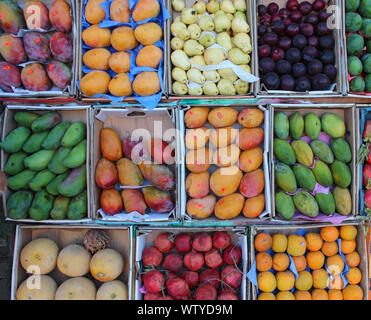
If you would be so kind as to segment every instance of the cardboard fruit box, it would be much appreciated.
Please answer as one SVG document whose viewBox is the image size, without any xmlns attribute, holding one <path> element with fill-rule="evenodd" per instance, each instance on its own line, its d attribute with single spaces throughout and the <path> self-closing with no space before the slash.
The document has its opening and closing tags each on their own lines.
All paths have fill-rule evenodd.
<svg viewBox="0 0 371 320">
<path fill-rule="evenodd" d="M 9 197 L 14 191 L 8 188 L 2 197 L 2 202 L 5 218 L 9 221 L 28 223 L 36 223 L 58 224 L 62 223 L 66 224 L 87 222 L 91 221 L 91 199 L 89 175 L 90 171 L 90 148 L 89 115 L 89 107 L 85 106 L 72 104 L 73 105 L 59 106 L 52 106 L 54 107 L 45 106 L 9 105 L 5 108 L 4 113 L 2 133 L 2 141 L 8 134 L 8 133 L 18 126 L 14 119 L 15 112 L 26 111 L 39 114 L 41 115 L 52 111 L 57 112 L 61 115 L 61 121 L 70 121 L 71 123 L 80 121 L 86 124 L 86 138 L 87 142 L 86 151 L 86 172 L 87 208 L 88 212 L 86 217 L 80 220 L 71 220 L 67 219 L 61 220 L 54 220 L 50 218 L 46 220 L 37 221 L 29 218 L 25 219 L 19 219 L 15 220 L 8 217 L 7 214 L 7 201 Z M 9 153 L 4 152 L 1 148 L 1 170 L 3 170 L 9 157 Z"/>
<path fill-rule="evenodd" d="M 14 248 L 11 288 L 11 299 L 16 301 L 16 295 L 17 289 L 22 282 L 30 276 L 23 268 L 20 261 L 20 255 L 24 246 L 34 239 L 43 238 L 54 240 L 60 250 L 71 244 L 83 245 L 84 234 L 88 231 L 94 229 L 104 231 L 109 239 L 109 244 L 107 248 L 111 248 L 116 250 L 124 257 L 124 269 L 117 279 L 125 283 L 128 288 L 128 299 L 132 300 L 132 283 L 132 240 L 130 227 L 111 227 L 87 225 L 71 226 L 32 226 L 18 225 L 16 230 Z M 56 268 L 48 274 L 56 281 L 58 286 L 70 277 L 62 273 Z M 89 272 L 84 277 L 93 280 L 97 289 L 104 283 L 94 279 Z"/>
</svg>

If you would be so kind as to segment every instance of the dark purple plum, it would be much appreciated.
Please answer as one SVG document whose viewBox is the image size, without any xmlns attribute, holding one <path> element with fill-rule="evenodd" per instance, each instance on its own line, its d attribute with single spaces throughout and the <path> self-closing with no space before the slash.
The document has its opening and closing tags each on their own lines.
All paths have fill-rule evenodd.
<svg viewBox="0 0 371 320">
<path fill-rule="evenodd" d="M 308 23 L 304 23 L 300 26 L 300 30 L 302 34 L 306 37 L 311 37 L 314 33 L 314 29 L 313 25 L 312 25 Z"/>
<path fill-rule="evenodd" d="M 278 43 L 278 39 L 279 39 L 277 34 L 273 32 L 267 32 L 263 37 L 263 41 L 265 44 L 269 44 L 270 46 L 274 46 Z"/>
<path fill-rule="evenodd" d="M 281 82 L 280 89 L 282 90 L 289 91 L 293 91 L 295 88 L 295 80 L 292 76 L 288 74 L 285 74 L 280 77 L 280 84 Z"/>
<path fill-rule="evenodd" d="M 275 61 L 277 61 L 283 59 L 285 55 L 285 51 L 281 48 L 277 48 L 272 51 L 271 58 Z"/>
<path fill-rule="evenodd" d="M 261 36 L 258 40 L 258 45 L 261 46 L 264 44 L 263 38 Z"/>
<path fill-rule="evenodd" d="M 268 32 L 268 30 L 266 26 L 264 25 L 259 25 L 258 28 L 258 33 L 261 37 L 262 36 Z"/>
<path fill-rule="evenodd" d="M 267 73 L 271 72 L 275 70 L 275 63 L 273 59 L 269 57 L 264 57 L 266 58 L 261 59 L 259 63 L 259 71 L 263 73 Z"/>
<path fill-rule="evenodd" d="M 318 11 L 322 10 L 325 6 L 325 2 L 322 0 L 315 0 L 312 6 L 313 8 L 313 10 Z"/>
<path fill-rule="evenodd" d="M 327 75 L 323 74 L 315 74 L 311 79 L 312 86 L 314 90 L 328 90 L 330 85 L 330 80 Z"/>
<path fill-rule="evenodd" d="M 307 1 L 304 1 L 300 3 L 299 8 L 300 12 L 304 15 L 305 15 L 309 14 L 312 10 L 312 5 L 311 3 Z"/>
<path fill-rule="evenodd" d="M 311 13 L 307 15 L 305 19 L 305 22 L 313 25 L 317 25 L 319 20 L 318 15 L 315 13 Z"/>
<path fill-rule="evenodd" d="M 317 49 L 315 47 L 311 46 L 307 46 L 302 50 L 303 58 L 304 61 L 307 62 L 317 57 L 318 53 Z"/>
<path fill-rule="evenodd" d="M 275 20 L 271 25 L 271 27 L 272 31 L 279 35 L 283 35 L 285 30 L 285 23 L 281 20 Z"/>
<path fill-rule="evenodd" d="M 326 9 L 321 9 L 323 10 L 320 10 L 318 14 L 320 21 L 327 21 L 327 20 L 331 15 L 332 14 L 328 13 Z"/>
<path fill-rule="evenodd" d="M 329 50 L 325 50 L 320 53 L 320 60 L 321 60 L 323 64 L 334 64 L 335 62 L 335 55 L 332 49 L 327 49 Z"/>
<path fill-rule="evenodd" d="M 303 76 L 296 79 L 295 84 L 295 89 L 296 91 L 305 92 L 310 90 L 311 88 L 311 84 L 310 80 L 306 77 Z"/>
<path fill-rule="evenodd" d="M 326 74 L 329 79 L 332 80 L 336 79 L 337 74 L 337 70 L 335 66 L 331 64 L 326 64 L 323 69 L 323 73 Z"/>
<path fill-rule="evenodd" d="M 297 23 L 301 22 L 302 18 L 302 13 L 298 10 L 294 10 L 296 11 L 292 11 L 290 15 L 290 19 L 295 22 Z"/>
<path fill-rule="evenodd" d="M 267 89 L 270 90 L 275 90 L 279 89 L 280 85 L 280 80 L 279 76 L 276 73 L 272 72 L 268 72 L 270 73 L 265 74 L 263 78 L 263 82 Z"/>
<path fill-rule="evenodd" d="M 284 50 L 288 50 L 291 46 L 292 45 L 292 41 L 289 37 L 285 36 L 279 39 L 278 46 Z"/>
<path fill-rule="evenodd" d="M 269 26 L 269 25 L 271 22 L 271 16 L 268 14 L 265 15 L 261 17 L 260 18 L 260 24 L 265 24 L 263 25 Z"/>
<path fill-rule="evenodd" d="M 258 53 L 261 58 L 270 56 L 271 52 L 271 48 L 270 45 L 266 44 L 261 45 L 263 46 L 259 46 Z"/>
<path fill-rule="evenodd" d="M 319 44 L 318 37 L 314 36 L 312 36 L 308 38 L 308 45 L 311 46 L 315 47 L 317 48 Z"/>
<path fill-rule="evenodd" d="M 319 37 L 319 47 L 324 50 L 325 49 L 330 49 L 334 47 L 334 40 L 332 35 L 330 34 L 331 35 L 326 35 Z"/>
<path fill-rule="evenodd" d="M 292 43 L 293 47 L 295 47 L 299 49 L 303 49 L 307 44 L 307 40 L 305 36 L 301 34 L 299 34 L 294 37 L 293 36 Z"/>
<path fill-rule="evenodd" d="M 279 7 L 277 3 L 273 2 L 269 4 L 267 8 L 267 13 L 271 15 L 273 15 L 277 13 L 279 9 Z"/>
<path fill-rule="evenodd" d="M 276 66 L 275 71 L 279 74 L 290 74 L 292 69 L 291 66 L 291 64 L 286 60 L 283 59 L 276 62 Z"/>
<path fill-rule="evenodd" d="M 267 13 L 267 7 L 264 5 L 260 4 L 259 6 L 258 4 L 258 15 L 262 17 L 263 16 Z"/>
<path fill-rule="evenodd" d="M 289 0 L 286 4 L 286 8 L 291 11 L 297 10 L 299 8 L 299 4 L 297 0 Z"/>
<path fill-rule="evenodd" d="M 284 18 L 283 20 L 286 26 L 290 25 L 292 22 L 292 20 L 288 17 Z"/>
<path fill-rule="evenodd" d="M 280 21 L 281 20 L 281 16 L 278 14 L 274 14 L 271 18 L 271 19 L 272 24 L 274 21 Z"/>
<path fill-rule="evenodd" d="M 307 67 L 307 73 L 310 75 L 314 75 L 322 73 L 323 69 L 323 65 L 321 61 L 317 59 L 312 59 L 312 60 L 308 62 Z"/>
<path fill-rule="evenodd" d="M 306 67 L 304 63 L 298 62 L 300 63 L 297 63 L 293 64 L 292 69 L 292 75 L 296 78 L 301 77 L 305 75 L 306 75 Z"/>
<path fill-rule="evenodd" d="M 328 29 L 327 24 L 326 22 L 322 21 L 318 23 L 316 27 L 316 34 L 319 36 L 327 35 L 330 34 L 331 31 Z"/>
<path fill-rule="evenodd" d="M 285 59 L 292 64 L 299 62 L 301 59 L 301 53 L 299 49 L 295 48 L 291 48 L 287 50 L 285 54 Z"/>
<path fill-rule="evenodd" d="M 293 22 L 288 25 L 287 24 L 286 30 L 286 34 L 291 37 L 293 37 L 298 34 L 299 34 L 300 30 L 299 25 Z"/>
<path fill-rule="evenodd" d="M 291 12 L 286 8 L 281 8 L 278 13 L 282 18 L 286 18 L 289 17 L 289 16 Z"/>
</svg>

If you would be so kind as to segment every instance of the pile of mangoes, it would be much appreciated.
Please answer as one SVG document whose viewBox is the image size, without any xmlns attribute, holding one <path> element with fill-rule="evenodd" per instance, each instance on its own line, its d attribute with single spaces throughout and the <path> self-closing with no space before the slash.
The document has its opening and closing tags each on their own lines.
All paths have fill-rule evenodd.
<svg viewBox="0 0 371 320">
<path fill-rule="evenodd" d="M 0 89 L 6 92 L 12 92 L 16 88 L 34 91 L 48 91 L 53 87 L 63 91 L 71 82 L 72 77 L 71 66 L 73 58 L 73 45 L 69 34 L 73 23 L 69 4 L 64 0 L 55 0 L 49 9 L 41 0 L 27 0 L 22 10 L 14 0 L 0 0 L 0 25 L 4 32 L 0 37 L 0 54 L 4 61 L 0 61 Z M 18 37 L 24 33 L 23 37 Z"/>
<path fill-rule="evenodd" d="M 77 220 L 84 218 L 87 214 L 86 167 L 86 149 L 87 145 L 86 134 L 86 125 L 82 122 L 76 122 L 62 121 L 62 116 L 57 112 L 49 112 L 42 114 L 38 114 L 26 111 L 17 111 L 13 117 L 18 127 L 11 131 L 0 143 L 0 147 L 5 152 L 10 153 L 3 170 L 7 176 L 8 187 L 15 192 L 10 195 L 7 202 L 7 217 L 13 219 L 24 219 L 45 220 L 50 218 L 56 220 L 70 219 Z"/>
<path fill-rule="evenodd" d="M 158 0 L 138 0 L 131 13 L 128 0 L 114 0 L 110 5 L 110 21 L 119 22 L 118 27 L 100 27 L 99 23 L 107 19 L 105 12 L 100 4 L 105 0 L 88 0 L 85 7 L 84 14 L 86 21 L 90 25 L 82 30 L 82 38 L 85 51 L 82 58 L 87 72 L 80 81 L 81 92 L 86 96 L 91 96 L 108 93 L 113 96 L 119 97 L 130 96 L 134 93 L 140 96 L 151 96 L 161 91 L 161 86 L 158 72 L 163 56 L 163 51 L 160 43 L 163 37 L 163 30 L 159 24 L 150 20 L 160 15 L 161 7 Z M 133 68 L 137 69 L 133 73 Z"/>
<path fill-rule="evenodd" d="M 95 172 L 95 180 L 96 184 L 99 188 L 103 189 L 100 196 L 100 205 L 105 214 L 110 215 L 114 215 L 125 211 L 127 213 L 136 212 L 143 215 L 150 212 L 166 213 L 170 212 L 175 206 L 171 192 L 175 187 L 175 176 L 171 169 L 167 166 L 162 161 L 158 162 L 156 155 L 160 155 L 161 160 L 166 158 L 166 143 L 165 147 L 158 150 L 154 148 L 155 144 L 150 147 L 150 155 L 154 162 L 145 156 L 149 155 L 147 147 L 141 141 L 133 141 L 129 135 L 121 142 L 119 134 L 114 129 L 108 128 L 103 128 L 100 132 L 100 149 L 103 157 L 98 161 Z M 143 186 L 145 179 L 150 183 Z M 120 195 L 120 185 L 123 189 Z"/>
<path fill-rule="evenodd" d="M 264 139 L 264 130 L 260 127 L 264 120 L 264 112 L 255 107 L 246 108 L 239 111 L 232 107 L 216 107 L 211 109 L 207 107 L 193 107 L 186 112 L 184 118 L 186 128 L 185 139 L 186 153 L 185 162 L 188 173 L 185 183 L 185 188 L 188 198 L 185 211 L 193 218 L 204 219 L 209 217 L 214 213 L 218 219 L 226 220 L 235 218 L 242 212 L 246 218 L 256 218 L 262 213 L 265 207 L 264 189 L 265 185 L 265 174 L 262 168 L 264 153 L 262 146 Z M 210 127 L 205 126 L 207 122 Z"/>
<path fill-rule="evenodd" d="M 352 210 L 352 198 L 349 190 L 352 180 L 352 174 L 349 165 L 352 159 L 350 144 L 344 139 L 346 128 L 344 120 L 338 115 L 330 112 L 322 114 L 320 119 L 316 113 L 310 112 L 304 114 L 297 111 L 292 113 L 288 117 L 286 112 L 280 111 L 274 111 L 274 135 L 273 148 L 275 160 L 274 171 L 276 187 L 275 198 L 275 210 L 285 219 L 289 220 L 293 218 L 296 210 L 306 216 L 314 218 L 320 213 L 327 215 L 332 215 L 336 212 L 342 215 L 349 215 Z"/>
</svg>

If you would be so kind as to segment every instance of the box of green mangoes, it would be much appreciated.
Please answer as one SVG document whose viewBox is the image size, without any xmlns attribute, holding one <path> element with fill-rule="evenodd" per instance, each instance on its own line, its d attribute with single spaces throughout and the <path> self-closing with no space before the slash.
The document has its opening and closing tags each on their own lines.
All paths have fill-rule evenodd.
<svg viewBox="0 0 371 320">
<path fill-rule="evenodd" d="M 72 96 L 76 95 L 76 77 L 78 40 L 77 33 L 79 26 L 77 15 L 76 0 L 0 0 L 0 26 L 2 30 L 0 34 L 0 54 L 3 60 L 0 64 L 0 97 L 31 97 Z"/>
<path fill-rule="evenodd" d="M 76 223 L 87 222 L 91 220 L 89 182 L 90 154 L 89 107 L 76 105 L 68 106 L 53 106 L 52 111 L 50 106 L 9 106 L 5 107 L 1 144 L 1 170 L 7 175 L 8 188 L 2 197 L 5 219 L 18 222 L 59 223 Z"/>
</svg>

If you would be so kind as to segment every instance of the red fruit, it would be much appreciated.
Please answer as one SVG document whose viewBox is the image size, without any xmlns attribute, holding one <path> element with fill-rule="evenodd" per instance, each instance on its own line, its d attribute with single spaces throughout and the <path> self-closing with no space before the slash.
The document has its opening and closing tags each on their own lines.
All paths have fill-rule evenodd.
<svg viewBox="0 0 371 320">
<path fill-rule="evenodd" d="M 218 271 L 214 269 L 206 269 L 202 271 L 200 275 L 200 283 L 208 283 L 214 287 L 217 288 L 220 286 L 220 277 Z"/>
<path fill-rule="evenodd" d="M 146 293 L 144 296 L 144 300 L 158 300 L 161 296 L 161 294 L 159 293 Z"/>
<path fill-rule="evenodd" d="M 274 14 L 271 18 L 271 22 L 273 23 L 275 21 L 280 21 L 281 20 L 281 16 L 277 13 L 278 14 Z"/>
<path fill-rule="evenodd" d="M 290 15 L 290 11 L 286 8 L 281 8 L 278 13 L 282 18 L 286 18 Z"/>
<path fill-rule="evenodd" d="M 291 12 L 290 17 L 292 21 L 299 23 L 301 21 L 302 17 L 302 13 L 298 10 L 295 10 Z"/>
<path fill-rule="evenodd" d="M 165 257 L 163 264 L 162 264 L 164 269 L 171 271 L 175 273 L 179 272 L 183 267 L 183 262 L 182 258 L 179 254 L 175 253 L 171 253 Z"/>
<path fill-rule="evenodd" d="M 188 296 L 190 292 L 189 287 L 186 281 L 179 277 L 175 277 L 177 278 L 173 278 L 166 281 L 166 288 L 169 294 L 173 297 L 184 297 Z"/>
<path fill-rule="evenodd" d="M 145 287 L 148 293 L 157 293 L 161 292 L 164 286 L 165 282 L 164 275 L 160 272 L 156 270 L 153 270 L 146 273 L 142 276 L 142 280 Z"/>
<path fill-rule="evenodd" d="M 260 24 L 263 24 L 268 26 L 271 22 L 271 16 L 268 14 L 263 15 L 265 16 L 260 17 Z"/>
<path fill-rule="evenodd" d="M 292 20 L 288 17 L 284 18 L 283 20 L 285 24 L 285 26 L 287 26 L 292 23 Z"/>
<path fill-rule="evenodd" d="M 165 271 L 166 275 L 166 280 L 173 278 L 176 278 L 177 276 L 175 273 L 170 271 L 169 273 L 169 271 Z"/>
<path fill-rule="evenodd" d="M 365 125 L 363 133 L 363 139 L 367 139 L 365 140 L 370 141 L 371 139 L 371 120 L 367 120 L 365 123 Z"/>
<path fill-rule="evenodd" d="M 174 241 L 176 251 L 180 253 L 184 253 L 190 251 L 192 248 L 192 243 L 191 238 L 189 234 L 182 233 L 177 235 Z"/>
<path fill-rule="evenodd" d="M 140 158 L 145 159 L 148 155 L 147 151 L 144 147 L 142 142 L 140 141 L 135 141 L 131 140 L 131 137 L 127 137 L 123 142 L 122 147 L 123 152 L 125 156 L 136 163 L 137 163 L 141 162 L 139 160 Z"/>
<path fill-rule="evenodd" d="M 298 24 L 297 24 L 293 22 L 288 25 L 287 24 L 286 31 L 287 35 L 291 37 L 293 37 L 298 34 L 299 34 L 300 29 Z"/>
<path fill-rule="evenodd" d="M 205 263 L 208 267 L 212 269 L 216 269 L 220 267 L 223 263 L 223 260 L 217 249 L 214 248 L 204 254 Z"/>
<path fill-rule="evenodd" d="M 195 293 L 194 298 L 196 300 L 216 300 L 217 296 L 217 291 L 212 285 L 205 283 L 207 284 L 202 284 L 202 285 L 198 287 Z"/>
<path fill-rule="evenodd" d="M 156 300 L 173 300 L 175 299 L 168 295 L 164 295 L 166 296 L 162 296 Z"/>
<path fill-rule="evenodd" d="M 230 265 L 234 265 L 239 263 L 241 259 L 242 251 L 240 247 L 239 246 L 231 245 L 224 251 L 223 256 L 223 260 L 226 264 Z"/>
<path fill-rule="evenodd" d="M 371 145 L 368 146 L 369 151 L 367 161 L 368 164 L 371 164 Z"/>
<path fill-rule="evenodd" d="M 325 2 L 322 0 L 316 0 L 315 2 L 314 0 L 313 6 L 312 4 L 313 10 L 318 11 L 322 10 L 325 6 Z"/>
<path fill-rule="evenodd" d="M 277 13 L 279 9 L 279 7 L 277 3 L 271 2 L 273 3 L 271 3 L 267 6 L 267 10 L 268 14 L 273 15 Z"/>
<path fill-rule="evenodd" d="M 185 271 L 181 273 L 180 277 L 186 281 L 190 289 L 194 288 L 198 283 L 199 281 L 199 275 L 197 272 L 193 271 Z"/>
<path fill-rule="evenodd" d="M 277 61 L 283 59 L 285 55 L 285 51 L 281 48 L 278 48 L 276 49 L 272 52 L 271 57 L 274 61 Z"/>
<path fill-rule="evenodd" d="M 297 10 L 299 8 L 299 4 L 297 0 L 289 0 L 286 4 L 286 8 L 291 11 Z"/>
<path fill-rule="evenodd" d="M 301 25 L 300 28 L 302 34 L 307 37 L 311 37 L 314 33 L 314 30 L 313 25 L 312 25 L 308 23 L 305 23 Z"/>
<path fill-rule="evenodd" d="M 365 188 L 368 184 L 369 179 L 371 179 L 371 164 L 365 164 L 363 167 L 363 185 Z"/>
<path fill-rule="evenodd" d="M 142 259 L 143 263 L 145 266 L 149 266 L 153 265 L 155 267 L 159 266 L 161 263 L 163 256 L 161 252 L 156 248 L 154 247 L 149 247 L 144 250 L 142 254 Z"/>
<path fill-rule="evenodd" d="M 172 164 L 174 162 L 175 152 L 174 148 L 170 146 L 166 142 L 159 138 L 152 138 L 150 142 L 150 153 L 155 162 L 158 163 Z"/>
<path fill-rule="evenodd" d="M 299 9 L 303 15 L 305 15 L 309 14 L 312 10 L 312 4 L 310 2 L 306 1 L 302 2 L 301 2 L 299 6 Z"/>
<path fill-rule="evenodd" d="M 218 300 L 239 300 L 236 294 L 231 292 L 225 292 L 227 293 L 222 293 L 218 295 Z"/>
<path fill-rule="evenodd" d="M 242 275 L 240 271 L 233 266 L 231 265 L 229 265 L 223 269 L 221 273 L 221 280 L 231 287 L 233 288 L 237 288 L 240 287 L 242 280 Z"/>
<path fill-rule="evenodd" d="M 213 234 L 213 247 L 217 249 L 226 249 L 231 243 L 231 238 L 229 234 L 227 232 L 223 231 L 218 231 Z"/>
<path fill-rule="evenodd" d="M 189 252 L 184 256 L 184 265 L 191 271 L 197 271 L 201 269 L 204 265 L 204 261 L 205 262 L 203 254 L 194 250 L 193 250 Z"/>
<path fill-rule="evenodd" d="M 367 208 L 371 208 L 371 189 L 367 189 L 365 190 L 364 199 L 364 203 L 366 207 Z"/>
<path fill-rule="evenodd" d="M 208 233 L 204 232 L 196 233 L 192 243 L 193 250 L 194 249 L 201 252 L 205 252 L 209 251 L 212 247 L 212 239 L 210 235 Z"/>
<path fill-rule="evenodd" d="M 285 36 L 279 39 L 278 46 L 284 50 L 289 50 L 287 49 L 291 48 L 292 41 L 289 37 Z"/>
<path fill-rule="evenodd" d="M 262 44 L 264 45 L 259 46 L 259 57 L 268 57 L 271 53 L 271 49 L 270 45 L 266 44 Z"/>
<path fill-rule="evenodd" d="M 158 235 L 155 240 L 155 245 L 158 250 L 163 253 L 167 253 L 170 252 L 174 245 L 174 244 L 172 240 L 170 240 L 171 236 L 171 234 L 169 233 L 161 233 L 163 234 Z"/>
</svg>

